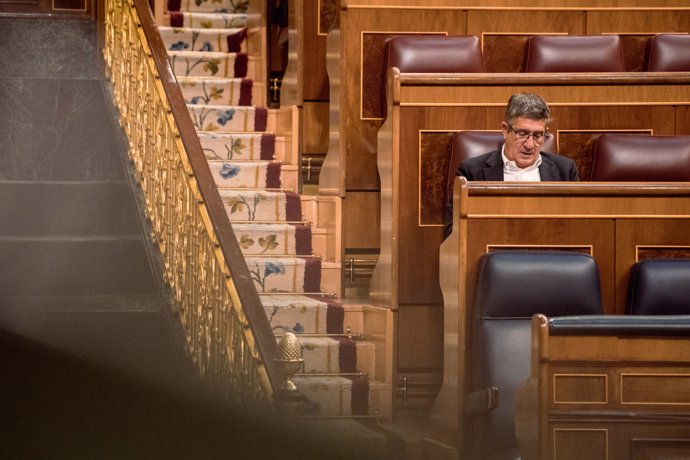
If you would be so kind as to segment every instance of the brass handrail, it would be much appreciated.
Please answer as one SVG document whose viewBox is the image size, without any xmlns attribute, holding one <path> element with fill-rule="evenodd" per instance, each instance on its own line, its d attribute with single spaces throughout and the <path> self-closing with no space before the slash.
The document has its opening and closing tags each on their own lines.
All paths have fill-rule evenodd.
<svg viewBox="0 0 690 460">
<path fill-rule="evenodd" d="M 115 102 L 120 112 L 120 121 L 129 139 L 130 152 L 145 199 L 154 234 L 164 260 L 166 278 L 171 287 L 186 332 L 188 350 L 202 374 L 218 387 L 239 401 L 271 402 L 274 389 L 279 388 L 280 378 L 275 362 L 277 355 L 276 341 L 213 180 L 196 133 L 147 2 L 143 0 L 105 0 L 105 49 L 106 72 L 113 86 Z"/>
</svg>

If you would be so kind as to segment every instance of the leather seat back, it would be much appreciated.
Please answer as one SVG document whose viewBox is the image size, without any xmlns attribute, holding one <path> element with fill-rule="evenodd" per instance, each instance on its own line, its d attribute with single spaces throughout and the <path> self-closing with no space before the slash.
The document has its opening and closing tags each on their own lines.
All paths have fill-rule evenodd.
<svg viewBox="0 0 690 460">
<path fill-rule="evenodd" d="M 651 259 L 638 262 L 632 268 L 626 313 L 638 315 L 685 315 L 690 314 L 690 260 L 678 259 Z"/>
<path fill-rule="evenodd" d="M 619 35 L 536 35 L 529 38 L 527 43 L 524 68 L 526 72 L 622 72 L 626 71 Z"/>
<path fill-rule="evenodd" d="M 381 100 L 383 105 L 382 110 L 384 117 L 387 111 L 387 94 L 388 70 L 392 67 L 397 67 L 401 72 L 412 73 L 476 73 L 485 71 L 480 42 L 477 36 L 467 35 L 457 36 L 435 35 L 403 35 L 394 37 L 388 40 L 386 47 L 386 61 Z"/>
<path fill-rule="evenodd" d="M 651 38 L 648 43 L 647 52 L 645 59 L 645 70 L 650 71 L 666 72 L 675 71 L 690 72 L 690 35 L 686 34 L 660 34 Z"/>
<path fill-rule="evenodd" d="M 593 156 L 590 181 L 658 181 L 662 182 L 685 181 L 690 181 L 690 136 L 652 136 L 641 134 L 614 134 L 608 133 L 600 136 L 597 140 Z"/>
<path fill-rule="evenodd" d="M 514 394 L 518 386 L 529 377 L 531 344 L 530 335 L 531 317 L 539 312 L 550 317 L 569 315 L 597 315 L 603 313 L 598 268 L 593 258 L 586 254 L 564 251 L 497 251 L 485 255 L 480 262 L 474 300 L 475 324 L 471 333 L 474 345 L 471 358 L 474 390 L 496 386 L 499 391 L 499 406 L 473 422 L 473 442 L 477 447 L 477 458 L 490 458 L 499 452 L 509 455 L 517 449 L 517 440 L 514 433 Z M 496 458 L 507 458 L 502 453 Z"/>
</svg>

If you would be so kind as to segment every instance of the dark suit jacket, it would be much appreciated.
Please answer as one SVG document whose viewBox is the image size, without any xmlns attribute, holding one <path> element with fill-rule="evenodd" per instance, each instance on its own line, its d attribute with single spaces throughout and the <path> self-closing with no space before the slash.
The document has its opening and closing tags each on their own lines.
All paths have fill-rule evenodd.
<svg viewBox="0 0 690 460">
<path fill-rule="evenodd" d="M 457 175 L 465 177 L 470 181 L 503 181 L 503 171 L 504 167 L 502 159 L 501 149 L 500 149 L 465 160 L 458 169 Z M 578 174 L 575 162 L 569 158 L 554 154 L 541 152 L 542 162 L 539 168 L 540 177 L 542 181 L 578 181 Z M 449 197 L 446 207 L 444 227 L 444 238 L 450 234 L 452 229 L 452 197 Z"/>
<path fill-rule="evenodd" d="M 458 170 L 458 175 L 464 176 L 470 181 L 503 181 L 503 169 L 504 167 L 501 154 L 501 150 L 497 150 L 472 158 L 465 160 L 460 166 Z M 577 169 L 574 161 L 566 157 L 541 151 L 542 162 L 539 168 L 540 177 L 542 181 L 578 181 L 578 176 Z"/>
</svg>

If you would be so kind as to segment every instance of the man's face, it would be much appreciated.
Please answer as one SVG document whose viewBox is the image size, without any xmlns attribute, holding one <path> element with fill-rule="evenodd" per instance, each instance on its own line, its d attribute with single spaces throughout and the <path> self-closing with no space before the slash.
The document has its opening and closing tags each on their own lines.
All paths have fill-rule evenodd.
<svg viewBox="0 0 690 460">
<path fill-rule="evenodd" d="M 527 118 L 518 117 L 511 127 L 506 122 L 502 122 L 502 128 L 505 145 L 504 153 L 508 159 L 514 161 L 519 168 L 525 168 L 535 163 L 539 156 L 540 148 L 543 143 L 543 136 L 546 132 L 546 124 L 545 120 L 535 120 Z M 535 142 L 534 138 L 532 134 L 542 133 L 541 142 Z M 531 135 L 526 136 L 527 132 Z"/>
</svg>

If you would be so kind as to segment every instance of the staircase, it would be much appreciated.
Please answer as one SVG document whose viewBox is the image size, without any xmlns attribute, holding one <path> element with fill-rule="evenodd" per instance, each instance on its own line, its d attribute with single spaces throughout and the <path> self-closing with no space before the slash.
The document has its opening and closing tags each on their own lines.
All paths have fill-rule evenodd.
<svg viewBox="0 0 690 460">
<path fill-rule="evenodd" d="M 158 18 L 159 30 L 216 184 L 270 323 L 278 339 L 286 332 L 296 333 L 303 347 L 304 368 L 294 379 L 300 390 L 309 400 L 308 415 L 346 417 L 390 417 L 390 385 L 376 382 L 375 345 L 364 340 L 362 308 L 355 309 L 343 306 L 334 293 L 340 292 L 340 273 L 334 229 L 340 216 L 337 199 L 299 194 L 299 157 L 295 140 L 278 110 L 266 107 L 265 27 L 254 27 L 248 23 L 251 17 L 249 0 L 168 0 L 167 11 Z M 288 121 L 296 128 L 296 115 Z"/>
</svg>

